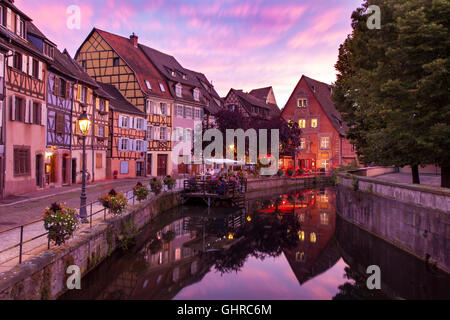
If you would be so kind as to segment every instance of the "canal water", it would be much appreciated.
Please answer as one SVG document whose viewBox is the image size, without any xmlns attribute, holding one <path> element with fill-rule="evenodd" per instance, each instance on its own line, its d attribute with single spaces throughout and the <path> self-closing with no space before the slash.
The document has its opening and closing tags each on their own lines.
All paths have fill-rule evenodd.
<svg viewBox="0 0 450 320">
<path fill-rule="evenodd" d="M 189 300 L 206 299 L 240 300 L 255 299 L 282 300 L 321 299 L 450 299 L 450 276 L 441 272 L 410 255 L 346 222 L 335 213 L 335 190 L 331 189 L 301 190 L 287 194 L 249 200 L 245 209 L 239 210 L 198 207 L 182 207 L 166 213 L 145 229 L 125 251 L 115 253 L 98 267 L 82 279 L 82 289 L 67 292 L 61 299 L 185 299 Z M 366 272 L 369 265 L 378 265 L 381 272 L 381 290 L 369 290 L 366 283 L 369 276 Z"/>
</svg>

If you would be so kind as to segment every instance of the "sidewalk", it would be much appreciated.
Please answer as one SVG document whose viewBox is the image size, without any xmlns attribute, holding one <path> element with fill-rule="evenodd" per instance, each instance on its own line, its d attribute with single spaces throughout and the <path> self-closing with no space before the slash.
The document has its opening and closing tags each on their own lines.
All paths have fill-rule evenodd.
<svg viewBox="0 0 450 320">
<path fill-rule="evenodd" d="M 35 221 L 41 218 L 44 209 L 54 202 L 64 202 L 69 206 L 73 208 L 78 208 L 80 204 L 80 186 L 74 186 L 76 187 L 64 190 L 59 189 L 59 192 L 45 192 L 33 194 L 34 198 L 29 195 L 27 200 L 23 199 L 15 203 L 9 204 L 0 208 L 0 251 L 20 243 L 20 228 L 9 230 L 15 227 Z M 28 260 L 37 255 L 47 250 L 47 237 L 40 237 L 46 232 L 43 225 L 42 221 L 39 221 L 24 227 L 24 242 L 39 236 L 33 241 L 23 244 L 23 261 Z M 96 201 L 102 195 L 106 193 L 112 188 L 119 192 L 123 192 L 129 198 L 133 197 L 132 188 L 139 181 L 144 182 L 144 179 L 127 179 L 125 180 L 116 180 L 90 185 L 87 190 L 88 204 Z M 14 267 L 18 262 L 19 248 L 17 247 L 0 254 L 0 274 Z M 103 206 L 97 201 L 92 207 L 93 212 L 101 212 L 93 217 L 93 225 L 104 222 Z M 81 225 L 77 232 L 82 232 L 90 227 L 89 225 Z M 183 180 L 179 179 L 177 182 L 176 190 L 181 188 L 183 184 Z M 109 213 L 105 218 L 109 218 Z"/>
<path fill-rule="evenodd" d="M 403 173 L 388 173 L 390 174 L 385 174 L 373 177 L 382 180 L 393 182 L 402 183 L 412 184 L 412 178 L 411 174 Z M 420 178 L 421 185 L 437 187 L 440 187 L 441 183 L 441 176 L 439 175 L 434 175 L 422 174 L 421 173 Z"/>
</svg>

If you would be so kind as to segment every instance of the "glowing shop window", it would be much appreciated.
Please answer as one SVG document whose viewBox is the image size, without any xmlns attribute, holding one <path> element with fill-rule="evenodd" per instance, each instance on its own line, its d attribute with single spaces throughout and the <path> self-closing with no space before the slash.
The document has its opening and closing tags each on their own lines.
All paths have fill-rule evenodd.
<svg viewBox="0 0 450 320">
<path fill-rule="evenodd" d="M 299 240 L 304 241 L 305 239 L 305 233 L 304 231 L 300 231 L 298 232 Z"/>
<path fill-rule="evenodd" d="M 180 260 L 181 258 L 181 250 L 182 249 L 178 248 L 175 250 L 175 260 Z"/>
<path fill-rule="evenodd" d="M 320 216 L 320 221 L 322 225 L 328 225 L 329 221 L 328 213 L 321 213 Z"/>
<path fill-rule="evenodd" d="M 312 243 L 316 243 L 317 239 L 317 237 L 315 233 L 313 231 L 310 235 L 310 242 Z"/>
</svg>

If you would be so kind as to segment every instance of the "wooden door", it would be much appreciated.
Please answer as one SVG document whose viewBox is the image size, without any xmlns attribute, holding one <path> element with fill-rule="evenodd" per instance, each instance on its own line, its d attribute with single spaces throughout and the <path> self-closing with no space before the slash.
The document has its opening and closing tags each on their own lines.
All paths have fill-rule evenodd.
<svg viewBox="0 0 450 320">
<path fill-rule="evenodd" d="M 35 171 L 36 175 L 36 185 L 39 187 L 43 187 L 43 156 L 41 155 L 36 155 L 35 163 L 36 167 Z"/>
<path fill-rule="evenodd" d="M 76 159 L 72 159 L 72 183 L 76 183 L 77 175 L 77 161 Z"/>
<path fill-rule="evenodd" d="M 157 162 L 157 175 L 160 176 L 165 176 L 167 175 L 167 171 L 168 155 L 158 155 Z"/>
<path fill-rule="evenodd" d="M 67 155 L 63 155 L 62 164 L 62 183 L 64 184 L 68 184 L 68 157 Z"/>
</svg>

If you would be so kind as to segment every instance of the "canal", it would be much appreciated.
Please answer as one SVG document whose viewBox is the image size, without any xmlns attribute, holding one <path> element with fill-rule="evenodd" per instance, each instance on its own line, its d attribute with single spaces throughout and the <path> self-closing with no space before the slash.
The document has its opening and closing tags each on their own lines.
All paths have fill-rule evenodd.
<svg viewBox="0 0 450 320">
<path fill-rule="evenodd" d="M 336 214 L 334 188 L 311 190 L 301 190 L 287 194 L 249 200 L 243 210 L 224 209 L 209 209 L 198 206 L 185 206 L 163 214 L 136 237 L 135 242 L 113 255 L 82 279 L 82 289 L 67 292 L 59 299 L 207 299 L 240 300 L 255 299 L 282 300 L 319 299 L 450 299 L 450 276 L 441 272 L 401 250 L 345 221 Z M 381 290 L 368 290 L 366 283 L 368 276 L 365 271 L 369 265 L 378 265 L 381 271 Z"/>
</svg>

